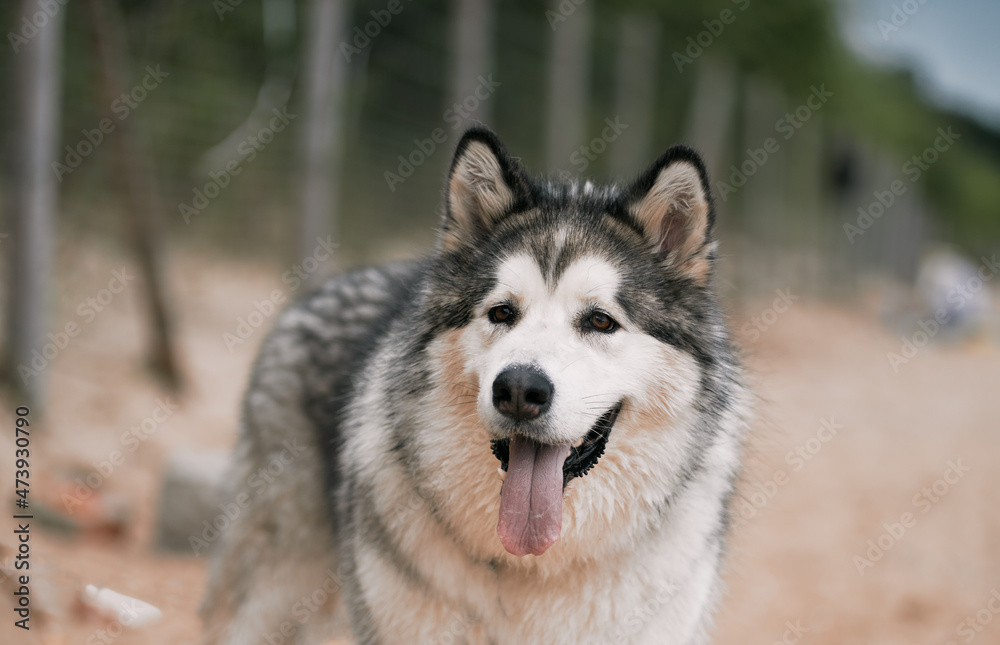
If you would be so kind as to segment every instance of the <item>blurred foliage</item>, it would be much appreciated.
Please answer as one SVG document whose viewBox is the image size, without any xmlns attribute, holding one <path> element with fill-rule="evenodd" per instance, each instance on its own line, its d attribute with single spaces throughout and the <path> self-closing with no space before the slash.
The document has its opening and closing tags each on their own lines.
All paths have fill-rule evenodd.
<svg viewBox="0 0 1000 645">
<path fill-rule="evenodd" d="M 964 138 L 922 181 L 943 234 L 972 251 L 984 251 L 1000 242 L 1000 136 L 971 120 L 928 105 L 907 75 L 872 68 L 858 61 L 841 43 L 833 7 L 826 0 L 708 0 L 696 3 L 646 0 L 589 1 L 593 13 L 589 71 L 588 132 L 596 131 L 613 108 L 618 42 L 617 18 L 630 11 L 658 23 L 661 37 L 659 60 L 650 60 L 650 78 L 658 83 L 654 141 L 658 149 L 680 139 L 696 74 L 679 72 L 672 57 L 727 10 L 736 17 L 711 44 L 711 56 L 731 58 L 744 76 L 768 77 L 790 97 L 798 97 L 820 82 L 838 91 L 823 125 L 830 133 L 841 132 L 904 161 L 932 143 L 937 128 L 952 125 Z M 176 208 L 208 181 L 203 155 L 222 141 L 255 109 L 268 72 L 291 84 L 290 113 L 299 113 L 298 76 L 307 17 L 305 1 L 294 0 L 296 36 L 286 41 L 266 41 L 262 0 L 245 0 L 220 16 L 212 2 L 169 0 L 122 0 L 130 51 L 131 83 L 140 80 L 147 65 L 159 65 L 171 75 L 135 112 L 134 125 L 149 146 L 172 236 L 252 249 L 290 247 L 297 203 L 297 150 L 304 135 L 296 128 L 280 135 L 220 195 L 186 227 Z M 361 256 L 371 247 L 371 238 L 383 229 L 428 240 L 435 221 L 443 175 L 458 134 L 443 119 L 450 102 L 452 1 L 404 2 L 404 10 L 349 62 L 339 223 L 346 253 Z M 544 13 L 549 6 L 528 0 L 497 1 L 493 73 L 503 89 L 490 99 L 491 124 L 530 167 L 543 168 L 549 55 L 553 31 Z M 61 148 L 74 144 L 110 110 L 98 103 L 94 47 L 84 8 L 68 4 Z M 107 227 L 107 150 L 100 149 L 62 182 L 67 226 L 80 228 Z M 444 128 L 450 138 L 396 191 L 390 191 L 382 175 L 436 128 Z M 365 25 L 384 0 L 353 3 L 346 29 Z M 13 58 L 8 47 L 0 64 L 3 83 L 11 87 Z M 601 157 L 587 173 L 606 177 L 609 161 Z M 4 18 L 14 15 L 14 3 L 4 3 Z M 11 115 L 10 100 L 3 98 L 0 111 Z M 6 119 L 2 137 L 10 137 L 10 119 Z"/>
</svg>

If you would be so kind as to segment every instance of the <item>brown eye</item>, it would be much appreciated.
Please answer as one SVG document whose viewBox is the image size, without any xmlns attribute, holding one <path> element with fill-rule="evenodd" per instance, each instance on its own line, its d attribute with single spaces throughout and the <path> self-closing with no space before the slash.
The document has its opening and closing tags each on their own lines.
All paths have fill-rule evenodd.
<svg viewBox="0 0 1000 645">
<path fill-rule="evenodd" d="M 591 314 L 588 320 L 589 326 L 596 330 L 607 333 L 614 331 L 617 327 L 617 323 L 608 315 L 602 312 L 598 311 Z"/>
<path fill-rule="evenodd" d="M 508 324 L 513 322 L 515 317 L 515 312 L 511 306 L 504 304 L 493 307 L 489 311 L 489 318 L 492 323 L 497 324 L 504 323 Z"/>
</svg>

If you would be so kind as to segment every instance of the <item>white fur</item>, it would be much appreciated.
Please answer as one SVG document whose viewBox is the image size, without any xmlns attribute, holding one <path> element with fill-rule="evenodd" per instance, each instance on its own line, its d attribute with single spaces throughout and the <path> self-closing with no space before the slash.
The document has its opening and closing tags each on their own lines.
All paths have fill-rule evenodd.
<svg viewBox="0 0 1000 645">
<path fill-rule="evenodd" d="M 502 417 L 493 405 L 491 385 L 501 371 L 516 364 L 534 364 L 553 381 L 555 393 L 545 418 L 552 443 L 569 443 L 585 436 L 599 417 L 620 400 L 624 374 L 619 367 L 628 360 L 609 360 L 615 353 L 628 349 L 623 329 L 609 336 L 598 333 L 581 334 L 575 320 L 596 305 L 620 321 L 625 318 L 614 301 L 619 279 L 609 265 L 596 259 L 578 261 L 568 268 L 555 288 L 550 290 L 536 263 L 527 256 L 516 256 L 502 263 L 498 272 L 498 286 L 487 298 L 478 317 L 462 334 L 464 352 L 481 385 L 478 400 L 479 415 L 487 424 L 502 425 Z M 491 323 L 486 315 L 489 308 L 507 301 L 513 302 L 518 310 L 518 320 L 512 329 Z"/>
<path fill-rule="evenodd" d="M 415 414 L 421 431 L 413 438 L 419 476 L 414 482 L 399 464 L 385 458 L 389 448 L 382 400 L 392 395 L 392 383 L 378 377 L 386 372 L 378 362 L 400 360 L 387 348 L 367 373 L 372 377 L 352 409 L 366 414 L 353 415 L 347 429 L 348 462 L 359 466 L 376 489 L 376 507 L 398 539 L 397 547 L 435 591 L 430 595 L 407 587 L 405 576 L 369 551 L 360 554 L 367 601 L 375 607 L 387 642 L 412 642 L 417 634 L 428 642 L 509 643 L 701 643 L 706 637 L 705 615 L 715 599 L 718 546 L 708 543 L 738 458 L 738 440 L 726 433 L 707 453 L 705 468 L 666 512 L 658 506 L 675 488 L 689 448 L 699 369 L 692 357 L 642 334 L 614 302 L 619 280 L 615 267 L 597 258 L 582 258 L 567 268 L 556 285 L 549 286 L 536 263 L 526 256 L 512 256 L 500 264 L 496 289 L 480 304 L 479 317 L 463 329 L 437 338 L 428 349 L 437 386 Z M 565 442 L 584 437 L 598 417 L 618 400 L 626 401 L 604 455 L 589 476 L 570 481 L 565 494 L 562 538 L 542 556 L 517 558 L 504 550 L 496 534 L 500 485 L 496 461 L 489 448 L 491 424 L 496 421 L 488 386 L 502 369 L 516 361 L 537 364 L 553 379 L 556 394 L 550 411 L 553 431 Z M 623 326 L 613 334 L 581 334 L 575 323 L 580 312 L 596 304 Z M 508 300 L 518 304 L 521 318 L 512 329 L 499 329 L 487 319 L 489 307 Z M 427 500 L 435 499 L 438 521 L 431 516 Z M 498 564 L 492 571 L 482 563 L 492 560 Z M 661 528 L 658 514 L 669 513 Z M 456 623 L 466 641 L 456 638 Z"/>
</svg>

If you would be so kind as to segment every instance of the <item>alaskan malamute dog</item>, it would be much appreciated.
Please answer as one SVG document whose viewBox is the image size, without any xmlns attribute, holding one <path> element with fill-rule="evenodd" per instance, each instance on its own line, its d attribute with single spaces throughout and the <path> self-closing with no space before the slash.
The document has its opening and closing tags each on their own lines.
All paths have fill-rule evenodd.
<svg viewBox="0 0 1000 645">
<path fill-rule="evenodd" d="M 444 215 L 436 249 L 424 262 L 360 270 L 338 278 L 285 312 L 263 346 L 246 396 L 230 499 L 241 512 L 221 537 L 203 610 L 208 644 L 321 643 L 344 621 L 357 644 L 456 643 L 510 645 L 609 643 L 705 644 L 720 591 L 719 569 L 728 525 L 728 505 L 740 459 L 746 391 L 713 289 L 715 255 L 714 212 L 704 165 L 694 151 L 673 146 L 630 185 L 604 187 L 531 178 L 491 131 L 474 127 L 460 140 L 447 180 Z"/>
</svg>

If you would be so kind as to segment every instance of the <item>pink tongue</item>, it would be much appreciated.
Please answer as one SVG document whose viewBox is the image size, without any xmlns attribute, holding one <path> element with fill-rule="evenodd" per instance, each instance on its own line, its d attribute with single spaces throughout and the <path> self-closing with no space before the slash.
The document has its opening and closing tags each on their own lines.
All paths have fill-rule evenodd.
<svg viewBox="0 0 1000 645">
<path fill-rule="evenodd" d="M 563 483 L 563 464 L 570 451 L 570 445 L 545 445 L 523 437 L 515 435 L 510 442 L 507 474 L 501 489 L 501 498 L 497 531 L 505 550 L 516 556 L 541 555 L 560 537 L 562 513 Z"/>
</svg>

